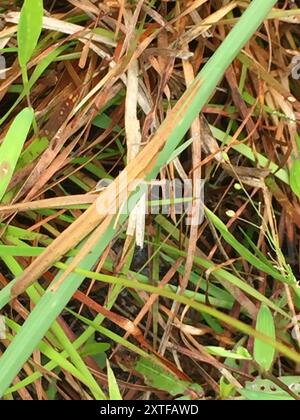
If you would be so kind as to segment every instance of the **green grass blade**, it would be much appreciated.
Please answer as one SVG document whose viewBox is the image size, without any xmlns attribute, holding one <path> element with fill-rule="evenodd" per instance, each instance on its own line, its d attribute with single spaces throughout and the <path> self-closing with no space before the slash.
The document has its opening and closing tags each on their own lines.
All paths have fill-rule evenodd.
<svg viewBox="0 0 300 420">
<path fill-rule="evenodd" d="M 240 347 L 235 351 L 228 350 L 224 348 L 215 346 L 206 346 L 205 348 L 208 353 L 214 356 L 220 357 L 228 359 L 241 360 L 252 360 L 251 356 L 245 348 Z"/>
<path fill-rule="evenodd" d="M 254 342 L 254 359 L 260 366 L 264 371 L 268 371 L 271 367 L 273 363 L 275 355 L 275 351 L 274 347 L 262 341 L 257 337 Z M 276 335 L 275 326 L 272 314 L 270 310 L 267 306 L 263 304 L 260 309 L 258 313 L 256 325 L 256 329 L 260 332 L 274 340 L 276 339 Z"/>
<path fill-rule="evenodd" d="M 1 372 L 0 391 L 0 396 L 2 396 L 26 361 L 38 345 L 57 317 L 84 279 L 82 275 L 74 273 L 69 277 L 68 281 L 63 284 L 58 293 L 53 294 L 52 292 L 45 293 L 25 322 L 17 336 L 0 359 Z M 82 267 L 91 268 L 95 263 L 99 257 L 98 253 L 104 250 L 100 245 L 100 248 L 89 255 L 82 264 Z M 3 299 L 8 298 L 7 293 L 11 289 L 13 282 L 0 292 L 0 304 L 3 303 Z M 105 396 L 99 388 L 98 399 L 105 399 Z M 60 274 L 56 278 L 58 281 Z"/>
<path fill-rule="evenodd" d="M 20 17 L 18 28 L 17 38 L 18 42 L 18 55 L 20 66 L 24 68 L 32 56 L 37 44 L 42 30 L 43 8 L 43 0 L 25 0 L 22 7 Z"/>
<path fill-rule="evenodd" d="M 34 113 L 32 109 L 26 108 L 16 117 L 7 134 L 5 138 L 3 143 L 0 148 L 0 200 L 2 199 L 5 193 L 14 172 L 16 165 L 21 153 L 28 134 L 34 118 Z"/>
<path fill-rule="evenodd" d="M 111 368 L 109 361 L 107 359 L 107 368 L 108 380 L 109 396 L 110 400 L 122 400 L 122 398 L 117 381 L 114 374 L 112 369 Z"/>
<path fill-rule="evenodd" d="M 255 163 L 257 162 L 261 167 L 268 167 L 273 175 L 282 181 L 287 184 L 289 184 L 289 177 L 287 171 L 279 166 L 273 162 L 268 158 L 259 153 L 254 153 L 252 149 L 247 145 L 242 142 L 239 144 L 233 144 L 231 148 L 244 156 L 252 162 Z M 230 144 L 232 140 L 232 137 L 228 135 L 224 132 L 218 128 L 213 126 L 209 126 L 214 137 L 218 140 L 225 145 Z"/>
<path fill-rule="evenodd" d="M 296 196 L 300 197 L 300 162 L 299 160 L 295 160 L 292 165 L 292 166 L 290 170 L 290 186 L 292 190 L 295 194 Z"/>
<path fill-rule="evenodd" d="M 95 332 L 95 330 L 91 325 L 72 343 L 76 350 L 77 349 L 81 348 L 81 352 L 82 357 L 89 355 L 89 345 L 84 345 L 91 339 Z M 37 371 L 32 374 L 21 381 L 18 384 L 11 387 L 5 392 L 5 395 L 16 391 L 21 388 L 29 385 L 36 380 L 42 377 L 42 371 Z M 122 288 L 118 285 L 113 288 L 111 293 L 109 293 L 108 301 L 106 305 L 107 309 L 111 309 L 119 294 Z M 45 370 L 51 371 L 56 369 L 58 365 L 55 361 L 49 361 L 44 367 Z M 95 318 L 94 323 L 99 326 L 103 322 L 104 318 L 103 315 L 99 315 Z M 64 350 L 61 354 L 62 357 L 67 357 L 67 352 Z M 105 351 L 103 347 L 102 347 L 101 351 Z M 101 345 L 98 342 L 97 345 Z"/>
</svg>

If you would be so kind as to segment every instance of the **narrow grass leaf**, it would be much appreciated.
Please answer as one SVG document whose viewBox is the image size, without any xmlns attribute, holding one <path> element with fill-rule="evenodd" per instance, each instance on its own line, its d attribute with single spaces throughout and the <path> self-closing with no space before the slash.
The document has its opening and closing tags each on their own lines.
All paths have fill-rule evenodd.
<svg viewBox="0 0 300 420">
<path fill-rule="evenodd" d="M 18 52 L 19 62 L 21 67 L 25 67 L 28 62 L 32 56 L 37 44 L 42 30 L 43 8 L 43 0 L 25 0 L 22 7 L 20 17 L 17 36 L 18 42 Z"/>
<path fill-rule="evenodd" d="M 300 162 L 299 160 L 295 160 L 292 165 L 292 166 L 290 170 L 290 186 L 293 192 L 300 198 Z"/>
<path fill-rule="evenodd" d="M 260 366 L 263 370 L 268 371 L 271 367 L 273 363 L 275 355 L 275 348 L 271 345 L 262 341 L 258 338 L 255 338 L 254 345 L 254 356 L 255 360 Z M 276 335 L 275 326 L 272 314 L 270 310 L 267 306 L 263 304 L 260 309 L 258 313 L 256 325 L 256 330 L 274 340 L 276 339 Z"/>
<path fill-rule="evenodd" d="M 13 174 L 18 160 L 30 129 L 31 125 L 33 121 L 34 113 L 32 109 L 26 108 L 16 117 L 5 138 L 3 143 L 0 148 L 0 200 L 2 199 L 5 193 Z"/>
<path fill-rule="evenodd" d="M 109 396 L 110 400 L 122 400 L 122 398 L 117 381 L 114 374 L 112 369 L 111 368 L 109 361 L 107 359 L 107 370 L 108 380 Z"/>
<path fill-rule="evenodd" d="M 214 356 L 222 357 L 230 359 L 239 360 L 252 360 L 251 356 L 246 349 L 240 348 L 235 352 L 226 349 L 221 347 L 213 346 L 206 346 L 205 348 L 208 353 Z"/>
</svg>

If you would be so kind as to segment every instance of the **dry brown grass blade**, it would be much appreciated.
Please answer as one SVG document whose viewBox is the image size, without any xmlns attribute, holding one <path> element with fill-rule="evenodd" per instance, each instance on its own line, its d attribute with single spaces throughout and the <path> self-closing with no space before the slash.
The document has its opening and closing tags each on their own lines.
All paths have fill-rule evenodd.
<svg viewBox="0 0 300 420">
<path fill-rule="evenodd" d="M 50 209 L 64 208 L 64 207 L 81 205 L 86 204 L 91 204 L 95 202 L 99 195 L 93 194 L 82 194 L 80 195 L 69 196 L 63 197 L 59 197 L 41 200 L 20 203 L 12 205 L 0 206 L 0 213 L 14 212 L 18 212 L 31 210 Z"/>
<path fill-rule="evenodd" d="M 125 108 L 125 127 L 127 147 L 127 163 L 135 159 L 140 149 L 142 139 L 141 134 L 140 123 L 137 116 L 138 96 L 138 87 L 139 69 L 138 60 L 131 60 L 131 63 L 128 68 L 127 75 L 127 88 Z M 142 248 L 144 243 L 145 219 L 145 211 L 144 211 L 146 197 L 142 197 L 139 202 L 133 210 L 129 217 L 127 232 L 129 236 L 135 236 L 137 245 Z M 126 19 L 130 21 L 130 16 Z"/>
<path fill-rule="evenodd" d="M 93 13 L 97 16 L 99 14 L 99 10 L 97 6 L 92 3 L 91 1 L 87 0 L 69 0 L 67 1 L 76 7 L 84 11 L 84 12 L 88 12 Z"/>
<path fill-rule="evenodd" d="M 236 1 L 232 1 L 207 17 L 200 22 L 191 29 L 185 32 L 180 39 L 180 43 L 184 45 L 188 44 L 202 34 L 206 33 L 211 27 L 233 10 L 236 8 L 238 3 Z"/>
<path fill-rule="evenodd" d="M 69 35 L 79 34 L 79 39 L 82 40 L 89 41 L 91 36 L 92 36 L 93 41 L 104 44 L 112 46 L 116 46 L 115 42 L 108 38 L 97 34 L 92 33 L 90 30 L 78 25 L 71 23 L 58 19 L 51 17 L 43 17 L 43 28 L 48 30 L 57 31 Z M 18 23 L 20 18 L 20 12 L 10 12 L 5 15 L 6 22 L 13 23 Z M 103 57 L 107 57 L 107 54 L 103 52 Z"/>
<path fill-rule="evenodd" d="M 190 132 L 193 139 L 192 150 L 193 155 L 192 160 L 193 198 L 192 207 L 188 217 L 190 227 L 190 234 L 189 243 L 187 251 L 188 255 L 186 263 L 184 276 L 181 282 L 182 292 L 186 289 L 189 280 L 193 265 L 194 254 L 197 247 L 198 231 L 199 226 L 202 222 L 201 213 L 201 209 L 203 208 L 203 204 L 201 201 L 202 179 L 201 174 L 201 152 L 202 146 L 201 142 L 202 138 L 200 118 L 197 118 L 192 124 Z M 194 73 L 191 63 L 183 61 L 183 67 L 187 85 L 188 86 L 194 81 Z"/>
<path fill-rule="evenodd" d="M 248 119 L 246 126 L 249 135 L 252 135 L 254 140 L 257 140 L 259 137 L 258 133 L 257 133 L 255 125 L 251 117 L 248 118 L 249 110 L 239 91 L 237 79 L 234 69 L 233 65 L 229 67 L 226 73 L 226 77 L 229 85 L 231 89 L 232 97 L 234 103 L 239 111 L 241 115 L 242 119 Z"/>
</svg>

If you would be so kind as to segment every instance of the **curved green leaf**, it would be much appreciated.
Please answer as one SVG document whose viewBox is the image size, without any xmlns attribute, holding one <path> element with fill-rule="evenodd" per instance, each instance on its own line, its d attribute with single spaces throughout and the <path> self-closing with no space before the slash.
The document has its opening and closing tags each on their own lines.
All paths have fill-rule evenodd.
<svg viewBox="0 0 300 420">
<path fill-rule="evenodd" d="M 14 172 L 16 165 L 21 153 L 28 134 L 33 121 L 34 113 L 32 109 L 26 108 L 16 117 L 5 138 L 3 143 L 0 148 L 0 200 L 2 199 L 5 193 Z"/>
<path fill-rule="evenodd" d="M 275 355 L 275 348 L 269 344 L 264 342 L 257 338 L 256 338 L 254 342 L 254 357 L 256 361 L 260 366 L 263 370 L 268 371 L 271 367 L 273 363 Z M 256 330 L 276 341 L 276 335 L 275 326 L 272 314 L 269 308 L 263 303 L 257 315 Z"/>
<path fill-rule="evenodd" d="M 245 389 L 239 391 L 242 396 L 249 400 L 295 400 L 288 393 L 269 380 L 259 378 L 254 381 L 246 383 Z M 296 395 L 300 395 L 300 376 L 293 376 L 289 377 L 282 377 L 278 378 L 280 381 L 289 387 L 291 391 L 295 393 Z"/>
<path fill-rule="evenodd" d="M 290 170 L 290 186 L 293 192 L 300 198 L 300 162 L 299 160 L 295 160 L 292 165 L 291 169 Z"/>
<path fill-rule="evenodd" d="M 21 67 L 25 67 L 28 62 L 32 56 L 37 44 L 42 30 L 43 8 L 43 0 L 25 0 L 22 7 L 20 17 L 18 28 L 17 38 L 18 42 L 18 54 L 19 62 Z"/>
</svg>

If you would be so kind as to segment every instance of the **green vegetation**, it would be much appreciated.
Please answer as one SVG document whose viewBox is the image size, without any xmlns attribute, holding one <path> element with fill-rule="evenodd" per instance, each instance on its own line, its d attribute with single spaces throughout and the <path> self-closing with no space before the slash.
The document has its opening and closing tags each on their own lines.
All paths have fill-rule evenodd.
<svg viewBox="0 0 300 420">
<path fill-rule="evenodd" d="M 3 2 L 1 13 L 0 46 L 6 69 L 0 69 L 5 76 L 0 82 L 0 311 L 0 398 L 34 400 L 82 399 L 86 400 L 167 399 L 300 400 L 300 321 L 299 250 L 300 209 L 299 204 L 299 124 L 300 95 L 296 56 L 300 41 L 295 25 L 300 23 L 300 9 L 283 1 L 162 1 L 70 2 L 26 0 Z M 184 188 L 178 196 L 175 180 Z M 160 191 L 153 195 L 155 184 Z"/>
</svg>

